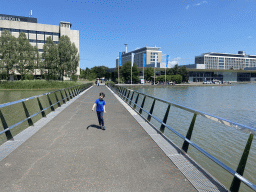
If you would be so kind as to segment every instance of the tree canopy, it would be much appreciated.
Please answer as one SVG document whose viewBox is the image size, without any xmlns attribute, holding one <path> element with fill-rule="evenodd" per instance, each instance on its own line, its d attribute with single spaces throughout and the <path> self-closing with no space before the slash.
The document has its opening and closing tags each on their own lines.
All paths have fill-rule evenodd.
<svg viewBox="0 0 256 192">
<path fill-rule="evenodd" d="M 10 75 L 16 70 L 20 73 L 22 80 L 26 74 L 31 74 L 35 73 L 36 69 L 39 69 L 41 73 L 41 76 L 46 76 L 46 79 L 59 79 L 63 80 L 63 76 L 67 76 L 71 77 L 77 72 L 77 68 L 79 64 L 80 57 L 79 56 L 78 50 L 74 43 L 71 43 L 69 36 L 62 36 L 60 37 L 58 45 L 54 43 L 51 37 L 48 37 L 43 47 L 43 51 L 42 55 L 40 55 L 36 46 L 32 46 L 27 38 L 25 33 L 20 33 L 18 38 L 12 36 L 10 31 L 5 30 L 1 32 L 0 41 L 0 66 L 2 69 L 1 71 L 6 73 L 6 79 L 8 80 Z"/>
</svg>

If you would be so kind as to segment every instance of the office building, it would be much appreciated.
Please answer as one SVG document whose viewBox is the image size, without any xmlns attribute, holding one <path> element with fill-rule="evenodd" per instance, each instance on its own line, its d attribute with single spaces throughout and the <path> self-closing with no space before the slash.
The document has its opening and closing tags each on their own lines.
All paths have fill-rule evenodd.
<svg viewBox="0 0 256 192">
<path fill-rule="evenodd" d="M 71 28 L 72 24 L 70 22 L 66 22 L 60 21 L 59 25 L 53 25 L 43 24 L 37 23 L 37 18 L 8 15 L 6 15 L 0 14 L 0 34 L 1 36 L 1 32 L 5 30 L 9 30 L 13 36 L 18 37 L 21 32 L 24 32 L 31 45 L 36 46 L 38 47 L 39 53 L 43 53 L 43 46 L 46 42 L 46 39 L 50 36 L 57 45 L 61 36 L 66 35 L 70 38 L 71 43 L 74 43 L 77 48 L 79 54 L 79 31 L 77 30 L 71 30 Z M 79 68 L 78 66 L 76 75 L 80 75 L 80 66 Z"/>
<path fill-rule="evenodd" d="M 195 64 L 197 69 L 218 69 L 231 70 L 229 69 L 238 70 L 242 70 L 246 68 L 256 67 L 256 55 L 248 55 L 243 51 L 239 51 L 238 54 L 220 53 L 213 53 L 215 52 L 205 53 L 195 57 Z"/>
<path fill-rule="evenodd" d="M 126 46 L 126 48 L 124 52 L 122 52 L 122 64 L 126 63 L 127 61 L 131 61 L 131 54 L 134 53 L 134 64 L 135 64 L 139 67 L 143 67 L 144 53 L 146 53 L 146 67 L 155 67 L 155 55 L 157 55 L 157 66 L 159 69 L 162 57 L 162 51 L 160 51 L 160 47 L 147 47 L 139 48 L 129 52 L 127 50 L 127 44 L 125 44 Z M 119 60 L 119 56 L 116 60 L 116 67 L 118 67 Z"/>
</svg>

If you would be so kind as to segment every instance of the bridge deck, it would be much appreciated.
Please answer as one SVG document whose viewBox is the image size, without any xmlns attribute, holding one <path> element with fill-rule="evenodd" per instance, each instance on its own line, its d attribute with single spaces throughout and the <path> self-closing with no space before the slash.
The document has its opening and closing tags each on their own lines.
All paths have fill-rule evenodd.
<svg viewBox="0 0 256 192">
<path fill-rule="evenodd" d="M 126 109 L 105 86 L 94 86 L 78 98 L 15 150 L 0 162 L 0 184 L 2 192 L 7 191 L 84 191 L 181 191 L 197 191 L 192 185 L 183 175 L 163 151 Z M 107 113 L 104 114 L 106 131 L 99 129 L 95 112 L 91 111 L 92 106 L 101 91 L 105 92 L 106 109 Z"/>
</svg>

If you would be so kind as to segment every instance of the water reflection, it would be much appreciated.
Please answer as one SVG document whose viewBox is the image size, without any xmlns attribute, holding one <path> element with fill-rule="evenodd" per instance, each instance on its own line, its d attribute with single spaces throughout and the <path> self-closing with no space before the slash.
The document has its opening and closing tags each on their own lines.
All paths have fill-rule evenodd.
<svg viewBox="0 0 256 192">
<path fill-rule="evenodd" d="M 256 90 L 256 84 L 236 84 L 231 86 L 208 86 L 198 87 L 186 86 L 182 87 L 178 86 L 166 87 L 132 87 L 132 89 L 175 103 L 200 111 L 252 127 L 256 127 L 256 104 L 255 100 Z M 243 132 L 237 129 L 233 126 L 226 126 L 202 117 L 198 116 L 195 125 L 192 140 L 205 150 L 215 157 L 219 159 L 233 169 L 236 170 L 248 138 L 249 134 Z M 229 189 L 233 177 L 192 148 L 189 148 L 189 154 L 204 167 L 207 167 L 208 171 L 219 180 Z M 185 135 L 193 115 L 189 115 L 177 109 L 171 108 L 167 124 L 179 132 Z M 244 175 L 248 180 L 256 184 L 256 168 L 255 164 L 256 154 L 256 144 L 254 139 L 250 152 Z M 183 141 L 175 136 L 172 132 L 168 131 L 165 133 L 181 148 Z M 240 191 L 248 191 L 248 188 L 243 187 Z"/>
</svg>

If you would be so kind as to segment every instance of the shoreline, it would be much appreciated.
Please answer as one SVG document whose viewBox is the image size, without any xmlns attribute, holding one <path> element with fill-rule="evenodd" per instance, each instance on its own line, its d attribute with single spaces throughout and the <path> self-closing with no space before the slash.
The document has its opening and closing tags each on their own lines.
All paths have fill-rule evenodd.
<svg viewBox="0 0 256 192">
<path fill-rule="evenodd" d="M 169 87 L 182 86 L 231 86 L 235 84 L 249 84 L 251 83 L 256 84 L 256 82 L 231 82 L 231 84 L 226 83 L 222 84 L 203 84 L 203 82 L 193 82 L 184 84 L 166 85 L 162 84 L 158 85 L 153 85 L 149 83 L 143 84 L 115 84 L 118 86 L 149 86 L 156 87 L 154 86 L 159 87 L 157 86 L 163 87 L 167 87 L 165 86 Z"/>
</svg>

